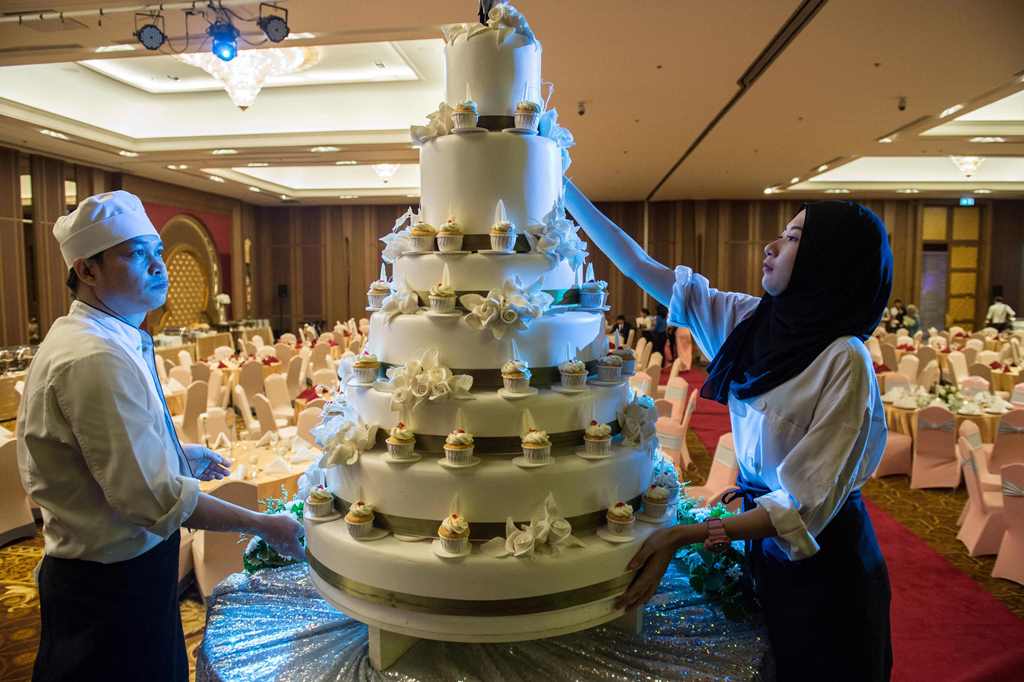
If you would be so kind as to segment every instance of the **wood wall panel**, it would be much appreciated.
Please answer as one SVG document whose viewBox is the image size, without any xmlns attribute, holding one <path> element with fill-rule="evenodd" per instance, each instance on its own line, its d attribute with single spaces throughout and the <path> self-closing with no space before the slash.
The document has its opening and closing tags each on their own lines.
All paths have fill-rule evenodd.
<svg viewBox="0 0 1024 682">
<path fill-rule="evenodd" d="M 1000 287 L 1008 304 L 1016 310 L 1019 318 L 1024 318 L 1024 200 L 992 201 L 991 219 L 990 280 L 981 297 L 985 305 L 989 304 L 993 288 Z"/>
<path fill-rule="evenodd" d="M 19 155 L 15 150 L 0 148 L 0 293 L 0 346 L 23 344 L 28 338 L 28 315 L 24 231 L 20 193 L 19 170 Z"/>
<path fill-rule="evenodd" d="M 67 267 L 61 256 L 59 246 L 52 233 L 54 222 L 66 213 L 64 189 L 65 169 L 63 161 L 46 157 L 33 156 L 31 162 L 32 184 L 33 228 L 35 244 L 35 268 L 39 310 L 38 309 L 40 334 L 45 335 L 54 321 L 66 313 L 70 303 L 69 291 L 66 286 Z"/>
</svg>

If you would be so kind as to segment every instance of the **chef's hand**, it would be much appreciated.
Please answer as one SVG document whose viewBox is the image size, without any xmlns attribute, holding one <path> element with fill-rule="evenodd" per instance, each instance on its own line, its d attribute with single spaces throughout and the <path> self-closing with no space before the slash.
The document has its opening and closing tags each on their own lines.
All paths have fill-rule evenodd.
<svg viewBox="0 0 1024 682">
<path fill-rule="evenodd" d="M 283 556 L 301 560 L 304 556 L 305 550 L 300 542 L 304 537 L 305 533 L 304 528 L 291 514 L 285 513 L 260 515 L 258 533 L 273 549 Z"/>
<path fill-rule="evenodd" d="M 195 478 L 205 481 L 222 479 L 230 474 L 231 461 L 212 450 L 198 444 L 183 444 L 182 448 Z"/>
<path fill-rule="evenodd" d="M 616 608 L 630 609 L 648 601 L 653 597 L 661 580 L 678 548 L 695 540 L 690 538 L 690 528 L 683 525 L 660 529 L 650 535 L 640 549 L 627 566 L 628 571 L 639 569 L 627 591 L 616 602 Z"/>
</svg>

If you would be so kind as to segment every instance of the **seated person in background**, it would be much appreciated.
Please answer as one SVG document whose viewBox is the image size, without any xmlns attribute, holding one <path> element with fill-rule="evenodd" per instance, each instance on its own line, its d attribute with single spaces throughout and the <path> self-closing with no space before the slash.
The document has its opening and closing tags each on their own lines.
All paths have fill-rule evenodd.
<svg viewBox="0 0 1024 682">
<path fill-rule="evenodd" d="M 608 333 L 613 336 L 618 332 L 620 339 L 620 343 L 624 345 L 628 339 L 630 331 L 634 329 L 634 326 L 622 315 L 618 315 L 615 322 L 612 326 Z"/>
<path fill-rule="evenodd" d="M 920 315 L 916 306 L 912 304 L 907 306 L 907 311 L 903 318 L 903 326 L 912 337 L 920 329 Z"/>
<path fill-rule="evenodd" d="M 636 326 L 638 333 L 642 336 L 649 342 L 653 343 L 654 340 L 653 336 L 654 320 L 648 308 L 641 308 L 641 316 L 636 318 Z"/>
<path fill-rule="evenodd" d="M 986 326 L 990 326 L 1001 332 L 1005 331 L 1011 327 L 1015 319 L 1015 312 L 1010 306 L 1006 304 L 1002 296 L 996 296 L 993 303 L 989 308 L 986 317 Z"/>
</svg>

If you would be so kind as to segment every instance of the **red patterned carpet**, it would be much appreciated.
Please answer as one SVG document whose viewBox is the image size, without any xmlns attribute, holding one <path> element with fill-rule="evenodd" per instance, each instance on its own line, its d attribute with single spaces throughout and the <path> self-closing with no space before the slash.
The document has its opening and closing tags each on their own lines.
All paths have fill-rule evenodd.
<svg viewBox="0 0 1024 682">
<path fill-rule="evenodd" d="M 944 491 L 911 491 L 906 477 L 891 477 L 882 481 L 871 481 L 864 489 L 870 514 L 889 569 L 893 593 L 892 620 L 894 655 L 894 682 L 1007 682 L 1024 678 L 1024 586 L 990 578 L 991 558 L 971 560 L 955 537 L 955 519 L 966 495 Z M 730 429 L 726 407 L 700 398 L 690 426 L 707 450 L 712 453 L 719 437 Z M 706 374 L 699 369 L 684 374 L 691 391 L 701 387 Z M 707 473 L 702 471 L 693 476 L 699 481 Z"/>
</svg>

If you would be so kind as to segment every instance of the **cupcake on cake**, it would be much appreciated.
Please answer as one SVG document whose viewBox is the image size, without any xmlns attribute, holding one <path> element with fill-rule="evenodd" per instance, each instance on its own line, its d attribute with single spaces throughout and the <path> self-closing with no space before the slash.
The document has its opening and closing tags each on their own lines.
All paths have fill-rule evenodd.
<svg viewBox="0 0 1024 682">
<path fill-rule="evenodd" d="M 478 119 L 478 110 L 477 103 L 468 98 L 458 103 L 453 107 L 452 112 L 453 126 L 457 130 L 477 127 Z"/>
<path fill-rule="evenodd" d="M 606 456 L 610 454 L 611 448 L 611 438 L 612 432 L 611 427 L 607 424 L 593 420 L 586 428 L 584 432 L 584 441 L 587 454 L 598 456 Z"/>
<path fill-rule="evenodd" d="M 419 223 L 410 227 L 410 240 L 413 251 L 433 251 L 434 241 L 436 230 L 433 226 L 427 223 Z"/>
<path fill-rule="evenodd" d="M 373 383 L 378 377 L 380 366 L 380 362 L 376 356 L 365 351 L 363 354 L 357 357 L 353 364 L 354 377 L 357 382 L 365 384 Z"/>
<path fill-rule="evenodd" d="M 538 103 L 527 100 L 523 100 L 516 105 L 515 112 L 515 127 L 521 129 L 536 131 L 538 126 L 541 113 L 541 107 Z"/>
<path fill-rule="evenodd" d="M 330 515 L 333 511 L 334 495 L 322 486 L 319 486 L 310 492 L 305 501 L 304 507 L 308 516 L 317 517 L 325 517 Z"/>
<path fill-rule="evenodd" d="M 522 450 L 527 461 L 532 464 L 546 463 L 550 460 L 551 442 L 547 433 L 541 430 L 531 429 L 522 437 Z"/>
<path fill-rule="evenodd" d="M 390 430 L 386 443 L 387 449 L 391 457 L 395 459 L 412 459 L 414 454 L 415 435 L 403 422 L 399 422 L 395 427 Z"/>
<path fill-rule="evenodd" d="M 658 519 L 662 518 L 667 510 L 671 493 L 668 488 L 659 485 L 655 483 L 650 486 L 644 493 L 642 497 L 644 505 L 644 510 L 647 516 Z"/>
<path fill-rule="evenodd" d="M 590 280 L 582 285 L 580 291 L 580 306 L 586 308 L 599 308 L 604 306 L 606 297 L 607 282 Z"/>
<path fill-rule="evenodd" d="M 372 282 L 367 292 L 369 307 L 374 308 L 380 308 L 383 304 L 384 300 L 392 293 L 391 286 L 388 282 L 382 280 Z"/>
<path fill-rule="evenodd" d="M 502 365 L 501 372 L 505 390 L 511 393 L 525 393 L 529 392 L 529 386 L 531 377 L 531 373 L 526 362 L 521 360 L 511 360 Z"/>
<path fill-rule="evenodd" d="M 439 251 L 444 252 L 450 252 L 462 250 L 463 238 L 463 230 L 454 217 L 449 217 L 445 224 L 441 227 L 437 234 L 437 243 Z"/>
<path fill-rule="evenodd" d="M 607 509 L 606 517 L 608 530 L 615 535 L 631 535 L 635 524 L 635 516 L 632 506 L 624 502 L 620 501 Z"/>
<path fill-rule="evenodd" d="M 605 356 L 598 361 L 598 377 L 601 382 L 617 382 L 621 379 L 621 375 L 623 363 L 622 358 L 614 354 L 610 354 Z"/>
<path fill-rule="evenodd" d="M 466 465 L 471 463 L 473 458 L 474 444 L 474 436 L 460 427 L 448 434 L 444 445 L 444 449 L 447 461 L 451 464 L 456 465 Z"/>
<path fill-rule="evenodd" d="M 468 551 L 470 530 L 468 522 L 463 516 L 457 513 L 451 513 L 440 525 L 437 532 L 440 541 L 444 550 L 451 554 L 462 554 Z"/>
<path fill-rule="evenodd" d="M 514 251 L 517 237 L 515 226 L 506 220 L 494 223 L 489 232 L 492 250 L 510 253 Z"/>
<path fill-rule="evenodd" d="M 350 507 L 344 519 L 350 534 L 353 538 L 358 539 L 363 538 L 370 534 L 373 527 L 374 515 L 372 506 L 360 500 L 353 503 Z"/>
<path fill-rule="evenodd" d="M 562 386 L 569 388 L 577 388 L 586 385 L 587 373 L 586 365 L 582 360 L 575 359 L 564 362 L 558 366 Z"/>
<path fill-rule="evenodd" d="M 613 350 L 611 354 L 618 356 L 622 361 L 622 374 L 631 375 L 635 373 L 636 365 L 636 358 L 635 351 L 631 348 L 624 347 Z"/>
<path fill-rule="evenodd" d="M 430 308 L 432 312 L 441 313 L 449 313 L 453 312 L 456 298 L 456 294 L 455 290 L 452 286 L 442 283 L 436 283 L 429 291 L 429 296 Z"/>
</svg>

